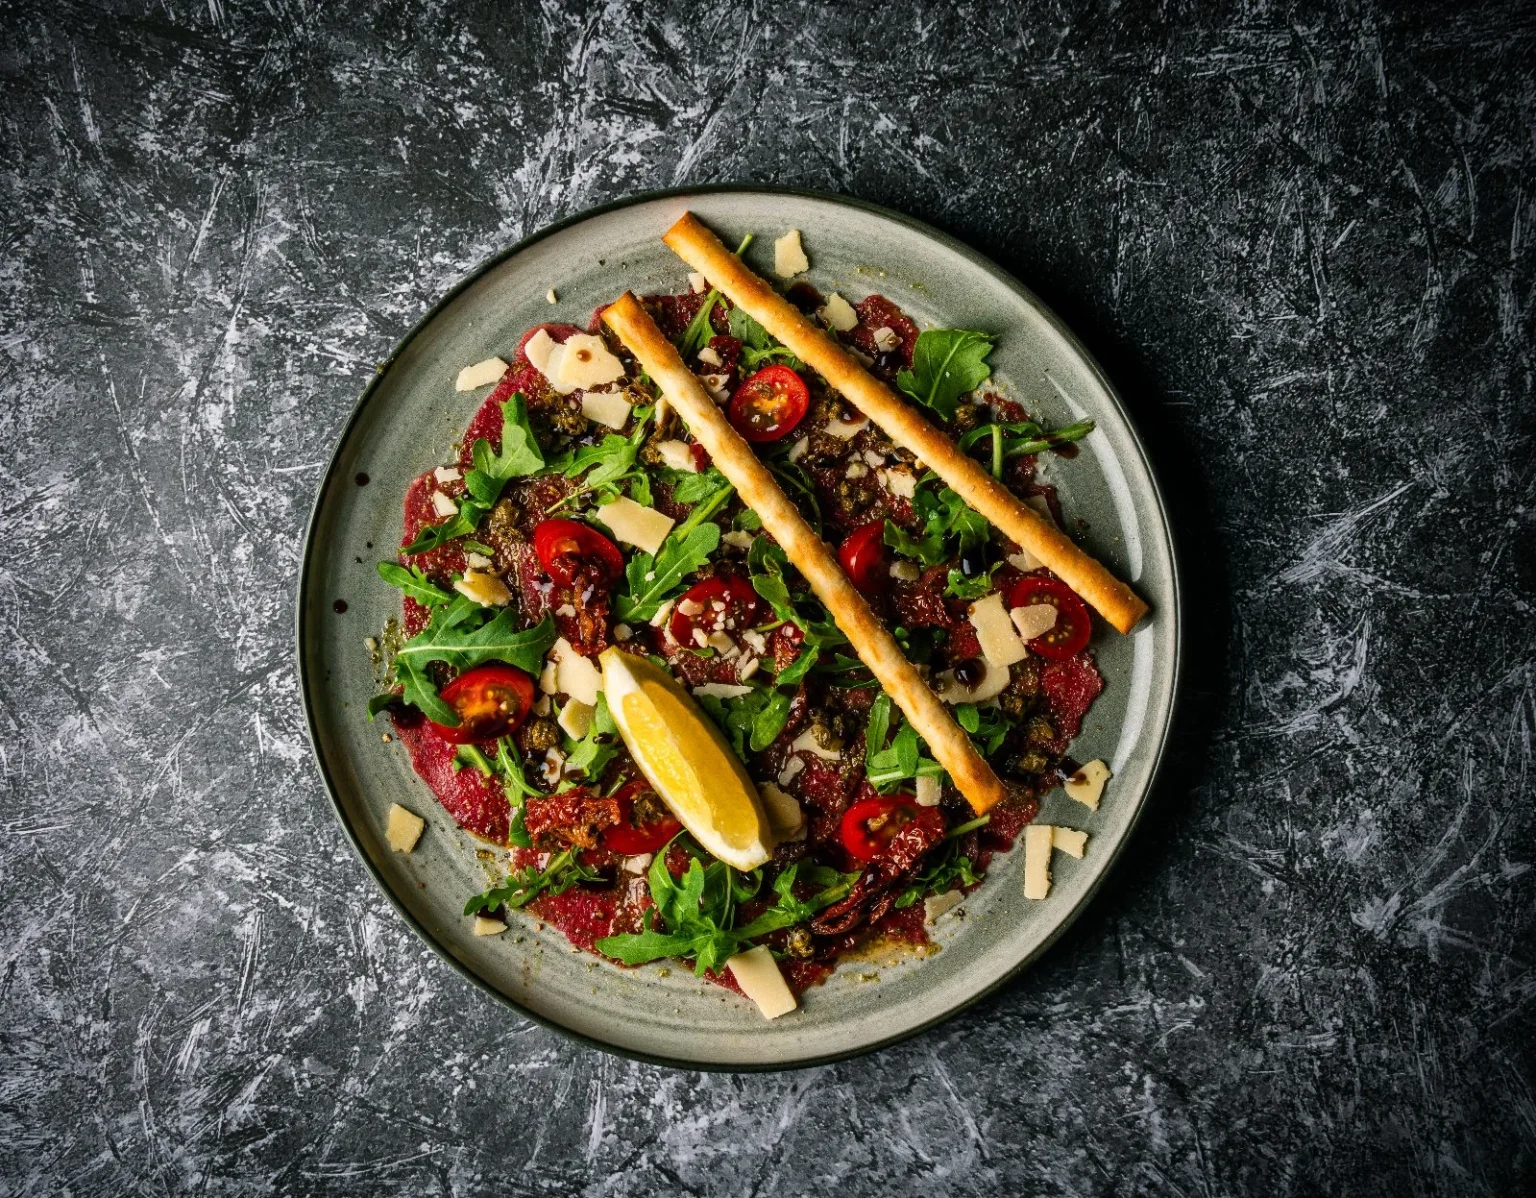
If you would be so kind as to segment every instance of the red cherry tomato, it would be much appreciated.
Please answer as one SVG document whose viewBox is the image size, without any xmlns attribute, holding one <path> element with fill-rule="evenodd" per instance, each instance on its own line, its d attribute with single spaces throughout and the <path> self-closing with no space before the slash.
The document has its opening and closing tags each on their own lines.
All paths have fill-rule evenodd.
<svg viewBox="0 0 1536 1198">
<path fill-rule="evenodd" d="M 905 827 L 916 819 L 923 810 L 913 799 L 903 796 L 879 796 L 862 800 L 851 805 L 844 814 L 840 827 L 840 838 L 843 846 L 853 858 L 865 862 L 872 860 Z"/>
<path fill-rule="evenodd" d="M 610 586 L 622 576 L 624 565 L 621 552 L 613 542 L 589 525 L 575 520 L 558 518 L 543 521 L 536 528 L 534 534 L 534 548 L 541 565 L 551 578 L 565 586 L 573 585 L 578 575 L 584 574 L 589 582 L 602 587 Z"/>
<path fill-rule="evenodd" d="M 740 385 L 732 397 L 728 412 L 730 422 L 747 441 L 759 443 L 778 440 L 792 431 L 804 417 L 809 405 L 809 394 L 806 384 L 795 371 L 781 364 L 772 364 L 758 371 Z"/>
<path fill-rule="evenodd" d="M 666 845 L 681 829 L 681 824 L 668 813 L 651 823 L 636 825 L 633 821 L 635 799 L 646 793 L 655 793 L 649 782 L 639 779 L 624 786 L 614 796 L 619 804 L 621 814 L 620 823 L 602 830 L 601 839 L 603 846 L 613 852 L 628 856 L 634 856 L 656 852 Z"/>
<path fill-rule="evenodd" d="M 848 535 L 838 549 L 839 562 L 857 589 L 867 593 L 877 589 L 885 573 L 886 552 L 883 539 L 885 523 L 883 519 L 865 524 Z"/>
<path fill-rule="evenodd" d="M 706 636 L 717 631 L 733 632 L 750 626 L 759 608 L 759 598 L 750 583 L 742 577 L 717 575 L 694 584 L 678 601 L 669 624 L 670 635 L 682 646 L 699 647 L 693 634 L 697 629 Z"/>
<path fill-rule="evenodd" d="M 1091 619 L 1087 606 L 1066 584 L 1052 577 L 1033 574 L 1024 576 L 1014 583 L 1007 593 L 1006 602 L 1009 609 L 1037 604 L 1050 604 L 1057 609 L 1057 623 L 1042 636 L 1028 641 L 1028 648 L 1048 660 L 1064 660 L 1074 656 L 1087 646 L 1091 636 Z"/>
<path fill-rule="evenodd" d="M 534 681 L 526 672 L 510 665 L 494 661 L 468 670 L 442 688 L 441 697 L 459 716 L 459 725 L 451 727 L 433 722 L 433 727 L 444 740 L 454 744 L 493 740 L 516 730 L 524 721 L 534 701 Z"/>
</svg>

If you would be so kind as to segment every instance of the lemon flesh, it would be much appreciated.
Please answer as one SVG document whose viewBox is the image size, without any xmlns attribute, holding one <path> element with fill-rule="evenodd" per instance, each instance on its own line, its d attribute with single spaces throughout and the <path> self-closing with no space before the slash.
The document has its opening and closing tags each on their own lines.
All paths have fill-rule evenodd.
<svg viewBox="0 0 1536 1198">
<path fill-rule="evenodd" d="M 600 654 L 605 696 L 620 734 L 643 774 L 678 820 L 709 854 L 739 870 L 751 870 L 769 861 L 772 835 L 756 788 L 721 733 L 671 675 L 649 661 L 612 647 Z"/>
</svg>

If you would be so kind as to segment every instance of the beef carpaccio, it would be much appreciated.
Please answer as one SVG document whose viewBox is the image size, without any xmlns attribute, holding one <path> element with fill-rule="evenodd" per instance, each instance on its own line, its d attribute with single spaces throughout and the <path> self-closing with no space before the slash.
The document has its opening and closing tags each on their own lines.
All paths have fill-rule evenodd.
<svg viewBox="0 0 1536 1198">
<path fill-rule="evenodd" d="M 982 882 L 992 855 L 1010 848 L 1046 793 L 1077 769 L 1068 748 L 1103 684 L 1089 647 L 1089 613 L 1080 600 L 839 398 L 760 327 L 714 291 L 647 297 L 645 305 L 814 527 L 1010 789 L 1008 800 L 975 819 L 773 541 L 600 323 L 538 325 L 507 350 L 505 370 L 470 419 L 457 454 L 405 487 L 402 550 L 379 573 L 403 590 L 402 636 L 392 645 L 387 708 L 417 773 L 460 827 L 508 853 L 505 880 L 467 903 L 466 915 L 506 921 L 518 910 L 560 928 L 574 945 L 628 964 L 673 955 L 724 986 L 736 986 L 726 959 L 766 945 L 795 994 L 829 975 L 841 953 L 877 937 L 921 946 L 934 913 Z M 853 304 L 799 282 L 788 291 L 882 377 L 932 407 L 928 413 L 1021 497 L 1062 522 L 1055 490 L 1037 476 L 1041 453 L 1070 448 L 1092 425 L 1047 430 L 985 383 L 989 339 L 954 329 L 925 332 L 882 295 Z M 595 684 L 597 655 L 611 645 L 665 666 L 717 726 L 760 790 L 773 828 L 772 860 L 748 872 L 716 862 L 682 827 L 630 755 Z M 983 383 L 955 397 L 914 384 L 914 351 L 924 335 L 961 339 L 958 352 Z M 988 606 L 1009 614 L 1023 650 L 1000 659 L 992 645 L 1001 633 L 977 613 Z"/>
</svg>

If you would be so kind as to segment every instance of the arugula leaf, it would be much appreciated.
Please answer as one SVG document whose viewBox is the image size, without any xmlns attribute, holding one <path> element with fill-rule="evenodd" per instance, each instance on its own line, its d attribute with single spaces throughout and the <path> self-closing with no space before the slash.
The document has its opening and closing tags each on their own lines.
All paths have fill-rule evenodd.
<svg viewBox="0 0 1536 1198">
<path fill-rule="evenodd" d="M 691 473 L 678 471 L 672 471 L 674 486 L 673 497 L 677 503 L 691 504 L 707 500 L 723 489 L 731 486 L 728 479 L 713 465 L 706 470 L 698 473 Z"/>
<path fill-rule="evenodd" d="M 775 684 L 780 686 L 795 685 L 802 681 L 819 660 L 821 651 L 819 645 L 811 644 L 806 646 L 795 660 L 775 675 Z"/>
<path fill-rule="evenodd" d="M 866 732 L 866 780 L 881 793 L 888 793 L 901 783 L 918 776 L 942 776 L 943 771 L 937 762 L 921 756 L 917 732 L 910 723 L 902 722 L 890 746 L 885 746 L 886 735 L 892 718 L 893 705 L 889 695 L 881 693 L 872 704 Z"/>
<path fill-rule="evenodd" d="M 887 520 L 884 538 L 885 544 L 903 555 L 920 561 L 925 565 L 935 565 L 952 556 L 959 556 L 989 541 L 991 530 L 985 518 L 971 508 L 957 492 L 945 486 L 935 495 L 924 486 L 919 486 L 913 498 L 914 509 L 924 518 L 923 535 L 919 538 Z"/>
<path fill-rule="evenodd" d="M 917 538 L 888 519 L 885 524 L 884 543 L 900 555 L 920 561 L 924 566 L 936 565 L 947 557 L 942 535 L 933 535 Z"/>
<path fill-rule="evenodd" d="M 432 607 L 448 604 L 454 596 L 430 581 L 420 566 L 413 566 L 408 569 L 394 562 L 382 561 L 377 564 L 377 573 L 387 583 L 400 589 L 407 595 L 426 606 Z"/>
<path fill-rule="evenodd" d="M 487 509 L 495 504 L 505 483 L 514 478 L 530 475 L 544 469 L 545 461 L 528 421 L 525 397 L 520 392 L 514 394 L 501 405 L 503 420 L 500 452 L 493 452 L 487 439 L 477 439 L 472 448 L 472 468 L 465 476 L 466 490 Z"/>
<path fill-rule="evenodd" d="M 969 577 L 957 569 L 951 569 L 948 573 L 945 593 L 949 596 L 965 600 L 979 599 L 991 591 L 993 586 L 993 574 L 1002 564 L 998 563 L 979 574 Z"/>
<path fill-rule="evenodd" d="M 741 365 L 744 370 L 755 370 L 766 361 L 777 361 L 795 370 L 803 370 L 804 366 L 792 351 L 775 340 L 761 324 L 741 307 L 733 307 L 728 315 L 730 334 L 742 342 Z"/>
<path fill-rule="evenodd" d="M 649 475 L 642 469 L 637 468 L 629 477 L 629 497 L 635 502 L 645 507 L 654 507 L 654 499 Z"/>
<path fill-rule="evenodd" d="M 393 692 L 386 692 L 371 697 L 367 704 L 367 718 L 369 723 L 373 722 L 378 714 L 399 702 L 401 697 Z"/>
<path fill-rule="evenodd" d="M 417 707 L 433 721 L 451 727 L 459 724 L 457 713 L 441 699 L 425 668 L 432 661 L 443 661 L 461 671 L 490 660 L 505 661 L 537 676 L 544 657 L 557 636 L 553 618 L 547 615 L 538 626 L 521 631 L 516 628 L 513 610 L 502 608 L 487 621 L 488 610 L 464 596 L 457 596 L 445 607 L 435 608 L 427 626 L 398 650 L 395 661 L 397 676 L 404 687 L 404 702 Z"/>
<path fill-rule="evenodd" d="M 624 622 L 649 621 L 672 592 L 679 588 L 684 577 L 695 572 L 707 562 L 718 546 L 722 532 L 717 524 L 706 522 L 708 516 L 731 497 L 735 489 L 728 487 L 696 506 L 683 523 L 672 529 L 655 556 L 642 552 L 634 553 L 626 567 L 626 588 L 616 598 L 616 618 Z"/>
<path fill-rule="evenodd" d="M 564 472 L 569 479 L 587 473 L 584 483 L 586 488 L 593 489 L 615 482 L 633 469 L 638 446 L 629 438 L 616 433 L 608 433 L 599 444 L 583 447 L 577 450 Z"/>
<path fill-rule="evenodd" d="M 678 346 L 680 355 L 685 362 L 691 362 L 700 350 L 704 348 L 714 335 L 711 319 L 713 309 L 722 297 L 718 290 L 712 288 L 706 296 L 700 308 L 683 332 Z"/>
<path fill-rule="evenodd" d="M 958 853 L 958 843 L 952 840 L 935 852 L 927 865 L 897 898 L 894 905 L 899 909 L 906 908 L 927 895 L 944 893 L 952 889 L 970 887 L 981 881 L 984 875 L 974 867 L 969 857 Z"/>
<path fill-rule="evenodd" d="M 508 877 L 501 885 L 473 897 L 466 902 L 463 913 L 467 917 L 504 906 L 513 909 L 522 908 L 541 894 L 559 895 L 579 883 L 603 881 L 602 874 L 580 863 L 577 858 L 578 848 L 572 846 L 554 855 L 541 872 L 531 865 Z"/>
<path fill-rule="evenodd" d="M 486 439 L 477 439 L 471 451 L 473 466 L 465 476 L 466 493 L 458 499 L 458 513 L 443 523 L 424 528 L 403 551 L 409 555 L 430 551 L 456 538 L 474 533 L 483 515 L 494 505 L 508 480 L 537 472 L 544 467 L 544 459 L 527 421 L 525 400 L 521 393 L 514 393 L 502 406 L 502 451 L 494 453 Z"/>
<path fill-rule="evenodd" d="M 475 531 L 481 518 L 488 509 L 466 494 L 460 498 L 458 513 L 441 524 L 428 526 L 420 530 L 417 536 L 401 551 L 409 556 L 434 550 L 461 536 L 465 536 Z"/>
<path fill-rule="evenodd" d="M 787 721 L 793 695 L 767 687 L 755 689 L 748 694 L 728 699 L 699 695 L 699 703 L 726 735 L 738 757 L 745 761 L 749 751 L 762 751 L 777 738 Z"/>
<path fill-rule="evenodd" d="M 914 348 L 913 369 L 898 372 L 897 386 L 913 398 L 936 411 L 946 420 L 952 419 L 960 396 L 973 390 L 991 375 L 986 359 L 994 345 L 993 335 L 973 330 L 933 329 L 921 332 Z"/>
<path fill-rule="evenodd" d="M 998 708 L 981 709 L 973 704 L 958 704 L 953 708 L 956 721 L 978 744 L 983 756 L 990 756 L 999 749 L 1011 729 L 1011 724 Z"/>
<path fill-rule="evenodd" d="M 580 769 L 588 780 L 597 778 L 619 749 L 614 739 L 617 729 L 603 692 L 599 691 L 594 712 L 586 735 L 578 741 L 573 741 L 567 753 L 566 768 L 572 771 Z"/>
<path fill-rule="evenodd" d="M 645 931 L 600 938 L 594 946 L 601 952 L 631 966 L 666 957 L 693 957 L 698 976 L 721 967 L 751 939 L 804 921 L 816 912 L 847 896 L 860 874 L 844 874 L 822 867 L 807 867 L 807 881 L 822 888 L 808 900 L 794 897 L 800 866 L 798 862 L 784 870 L 775 881 L 774 890 L 779 897 L 773 906 L 742 927 L 734 927 L 734 905 L 755 893 L 756 886 L 744 887 L 732 869 L 717 861 L 706 867 L 695 856 L 681 879 L 674 880 L 665 865 L 665 853 L 658 853 L 646 877 L 656 910 L 647 912 Z M 666 930 L 657 927 L 658 918 Z"/>
<path fill-rule="evenodd" d="M 985 437 L 990 437 L 999 431 L 1003 434 L 1003 457 L 1008 458 L 1039 453 L 1051 448 L 1080 440 L 1095 429 L 1095 421 L 1083 420 L 1048 431 L 1035 422 L 989 423 L 978 427 L 965 434 L 958 443 L 963 452 Z"/>
</svg>

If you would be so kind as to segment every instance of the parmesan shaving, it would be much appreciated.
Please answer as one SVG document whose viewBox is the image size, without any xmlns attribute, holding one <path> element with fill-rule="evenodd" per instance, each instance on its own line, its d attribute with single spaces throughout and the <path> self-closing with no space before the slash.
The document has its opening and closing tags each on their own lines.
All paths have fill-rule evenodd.
<svg viewBox="0 0 1536 1198">
<path fill-rule="evenodd" d="M 1025 658 L 1029 653 L 1003 606 L 1002 596 L 994 592 L 971 604 L 969 617 L 988 665 L 1003 669 Z"/>
<path fill-rule="evenodd" d="M 802 245 L 800 230 L 792 229 L 774 242 L 775 260 L 775 273 L 782 279 L 789 279 L 808 270 L 810 265 Z"/>
<path fill-rule="evenodd" d="M 857 313 L 851 304 L 838 293 L 834 292 L 828 296 L 820 313 L 825 322 L 835 331 L 846 332 L 856 327 L 858 320 Z"/>
<path fill-rule="evenodd" d="M 507 363 L 498 357 L 492 357 L 461 369 L 456 379 L 455 388 L 458 392 L 470 391 L 497 382 L 507 370 Z"/>
<path fill-rule="evenodd" d="M 1053 839 L 1052 826 L 1031 824 L 1024 828 L 1025 873 L 1024 886 L 1025 897 L 1034 900 L 1042 900 L 1048 896 L 1050 885 L 1050 856 Z"/>
<path fill-rule="evenodd" d="M 598 516 L 617 540 L 632 545 L 652 555 L 656 554 L 675 523 L 673 519 L 652 508 L 645 507 L 626 497 L 622 497 L 598 509 Z"/>
<path fill-rule="evenodd" d="M 392 804 L 389 813 L 385 836 L 392 850 L 399 853 L 409 854 L 413 851 L 421 836 L 425 826 L 425 820 L 398 804 Z"/>
<path fill-rule="evenodd" d="M 1094 760 L 1081 767 L 1076 773 L 1063 784 L 1063 788 L 1068 797 L 1088 807 L 1092 810 L 1097 810 L 1105 784 L 1113 775 L 1103 760 Z"/>
</svg>

